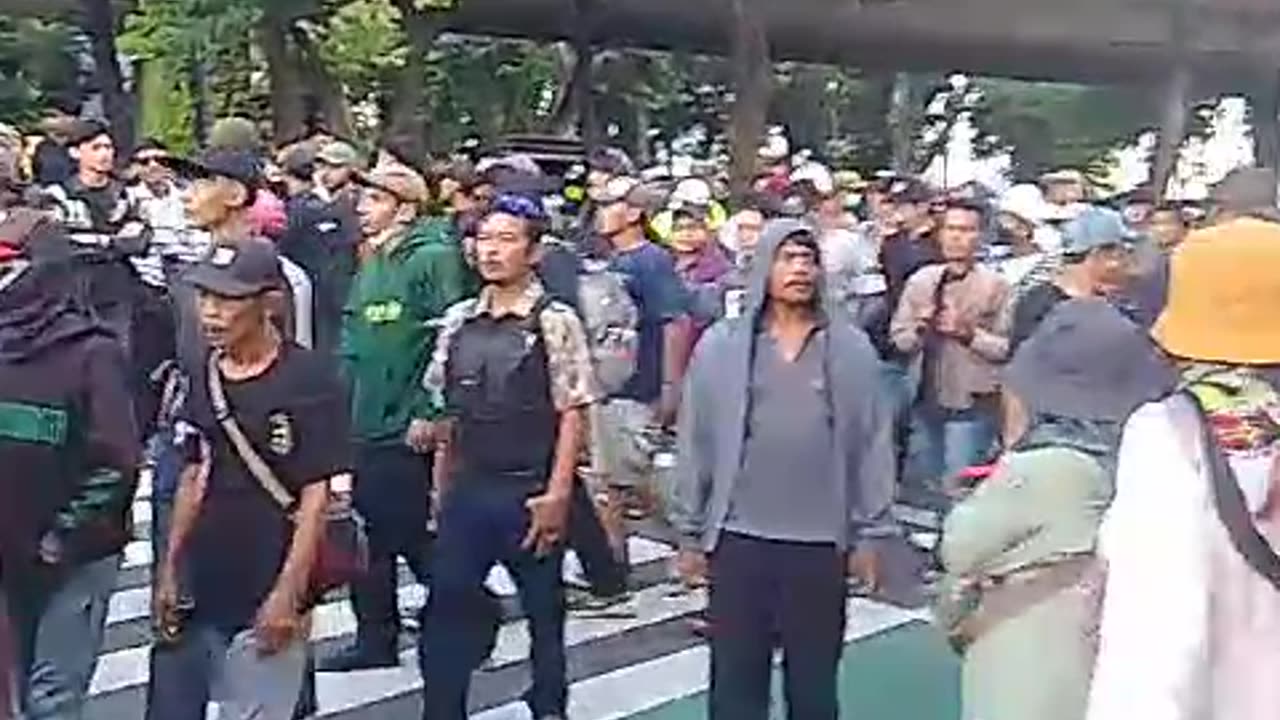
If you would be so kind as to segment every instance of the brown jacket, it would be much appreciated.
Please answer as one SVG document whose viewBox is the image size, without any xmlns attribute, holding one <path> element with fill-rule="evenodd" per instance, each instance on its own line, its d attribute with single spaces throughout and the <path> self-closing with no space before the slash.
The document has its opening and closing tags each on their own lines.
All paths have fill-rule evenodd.
<svg viewBox="0 0 1280 720">
<path fill-rule="evenodd" d="M 944 282 L 944 264 L 924 267 L 909 278 L 891 323 L 890 338 L 896 348 L 905 354 L 921 357 L 931 333 L 932 324 L 944 307 L 975 327 L 973 338 L 966 344 L 951 338 L 937 336 L 930 350 L 936 354 L 925 366 L 924 372 L 933 373 L 927 384 L 933 388 L 935 396 L 929 399 L 945 409 L 964 410 L 973 407 L 975 397 L 993 394 L 998 390 L 998 369 L 1009 353 L 1007 321 L 1002 312 L 1010 292 L 1009 284 L 998 273 L 977 265 L 963 278 Z"/>
</svg>

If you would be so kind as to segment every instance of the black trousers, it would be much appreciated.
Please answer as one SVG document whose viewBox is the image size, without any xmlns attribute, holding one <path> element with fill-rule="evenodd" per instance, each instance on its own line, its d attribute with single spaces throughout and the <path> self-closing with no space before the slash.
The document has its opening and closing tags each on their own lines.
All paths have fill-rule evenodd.
<svg viewBox="0 0 1280 720">
<path fill-rule="evenodd" d="M 428 585 L 432 538 L 429 532 L 431 474 L 429 458 L 414 452 L 406 446 L 393 444 L 374 445 L 366 444 L 357 447 L 356 472 L 353 496 L 355 507 L 366 520 L 370 551 L 369 570 L 351 589 L 352 606 L 357 619 L 357 639 L 362 650 L 384 653 L 395 652 L 400 628 L 397 601 L 396 557 L 402 557 L 420 583 Z"/>
<path fill-rule="evenodd" d="M 593 593 L 601 597 L 611 597 L 626 591 L 628 569 L 626 561 L 617 557 L 600 520 L 594 503 L 582 481 L 575 481 L 573 490 L 566 543 L 577 554 Z"/>
<path fill-rule="evenodd" d="M 774 541 L 725 532 L 710 560 L 711 684 L 709 703 L 709 720 L 768 720 L 769 714 L 773 649 L 783 650 L 784 692 L 789 720 L 835 720 L 839 717 L 836 676 L 843 645 L 846 588 L 844 555 L 832 544 L 812 544 Z"/>
</svg>

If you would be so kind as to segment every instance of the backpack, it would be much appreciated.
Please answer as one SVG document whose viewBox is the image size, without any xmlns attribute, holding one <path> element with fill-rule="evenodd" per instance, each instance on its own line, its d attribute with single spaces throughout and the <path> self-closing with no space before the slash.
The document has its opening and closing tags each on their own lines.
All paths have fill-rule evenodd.
<svg viewBox="0 0 1280 720">
<path fill-rule="evenodd" d="M 610 269 L 605 261 L 586 260 L 579 278 L 578 303 L 599 385 L 606 397 L 618 393 L 636 371 L 639 341 L 639 309 L 627 289 L 623 275 Z"/>
</svg>

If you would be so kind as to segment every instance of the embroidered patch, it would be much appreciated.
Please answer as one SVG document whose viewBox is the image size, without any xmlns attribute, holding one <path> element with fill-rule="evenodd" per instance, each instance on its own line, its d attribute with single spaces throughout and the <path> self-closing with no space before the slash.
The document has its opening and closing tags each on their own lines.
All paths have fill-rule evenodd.
<svg viewBox="0 0 1280 720">
<path fill-rule="evenodd" d="M 272 452 L 278 456 L 287 456 L 292 452 L 295 442 L 292 420 L 289 415 L 283 412 L 278 412 L 268 415 L 268 445 Z"/>
<path fill-rule="evenodd" d="M 227 267 L 231 265 L 236 256 L 236 252 L 234 248 L 225 246 L 219 246 L 213 252 L 209 260 L 210 264 L 219 267 Z"/>
<path fill-rule="evenodd" d="M 12 402 L 0 402 L 0 438 L 23 442 L 59 447 L 66 444 L 69 426 L 68 413 L 62 409 Z"/>
<path fill-rule="evenodd" d="M 398 301 L 393 300 L 381 303 L 371 303 L 365 306 L 363 312 L 366 322 L 373 324 L 379 324 L 396 322 L 400 320 L 404 312 L 404 306 Z"/>
</svg>

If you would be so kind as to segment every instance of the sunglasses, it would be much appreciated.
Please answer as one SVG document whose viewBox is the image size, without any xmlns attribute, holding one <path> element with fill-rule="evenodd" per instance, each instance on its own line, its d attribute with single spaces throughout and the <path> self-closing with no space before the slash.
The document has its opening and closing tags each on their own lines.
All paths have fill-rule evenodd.
<svg viewBox="0 0 1280 720">
<path fill-rule="evenodd" d="M 140 155 L 135 158 L 135 162 L 142 165 L 160 165 L 164 164 L 168 157 L 164 155 Z"/>
</svg>

